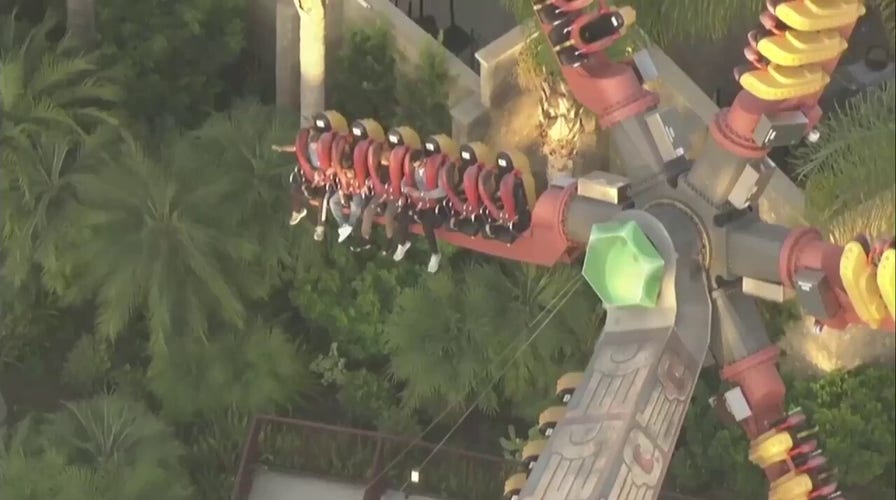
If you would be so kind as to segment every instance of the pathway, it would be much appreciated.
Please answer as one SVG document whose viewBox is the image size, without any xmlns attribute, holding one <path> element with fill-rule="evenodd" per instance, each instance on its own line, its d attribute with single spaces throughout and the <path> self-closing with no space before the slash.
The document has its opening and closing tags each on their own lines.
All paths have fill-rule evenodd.
<svg viewBox="0 0 896 500">
<path fill-rule="evenodd" d="M 364 493 L 364 488 L 360 485 L 327 480 L 303 475 L 295 475 L 260 469 L 254 475 L 253 486 L 248 500 L 362 500 Z M 409 496 L 395 491 L 388 491 L 381 500 L 440 500 L 433 498 L 413 495 Z"/>
</svg>

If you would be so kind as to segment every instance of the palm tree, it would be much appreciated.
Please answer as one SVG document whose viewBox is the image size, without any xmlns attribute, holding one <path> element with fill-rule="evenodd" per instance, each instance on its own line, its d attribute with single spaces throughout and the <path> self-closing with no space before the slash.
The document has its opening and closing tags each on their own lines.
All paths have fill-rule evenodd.
<svg viewBox="0 0 896 500">
<path fill-rule="evenodd" d="M 63 410 L 39 420 L 26 420 L 18 426 L 0 459 L 0 467 L 4 488 L 9 486 L 12 491 L 3 491 L 4 499 L 27 500 L 43 498 L 112 500 L 117 499 L 147 500 L 159 498 L 185 500 L 193 498 L 191 486 L 181 464 L 184 451 L 170 430 L 141 404 L 113 395 L 101 395 L 92 399 L 64 404 Z M 35 471 L 41 473 L 39 478 L 34 476 Z"/>
<path fill-rule="evenodd" d="M 405 386 L 404 394 L 405 404 L 411 408 L 423 407 L 438 412 L 432 405 L 446 402 L 470 403 L 483 393 L 478 409 L 492 413 L 503 401 L 510 400 L 518 410 L 529 410 L 537 401 L 532 400 L 534 394 L 549 394 L 554 378 L 564 370 L 583 368 L 597 331 L 599 317 L 596 298 L 583 287 L 576 289 L 567 301 L 554 301 L 567 285 L 581 280 L 571 268 L 561 267 L 550 269 L 519 265 L 475 265 L 455 274 L 448 271 L 426 278 L 417 286 L 402 293 L 386 326 L 386 345 L 391 354 L 391 374 Z M 540 326 L 539 334 L 511 364 L 512 356 Z M 488 388 L 506 366 L 507 371 L 495 387 Z M 542 327 L 542 323 L 555 308 L 559 308 L 554 318 Z"/>
<path fill-rule="evenodd" d="M 276 102 L 278 106 L 298 112 L 300 103 L 299 92 L 299 83 L 300 79 L 298 50 L 299 46 L 299 15 L 295 5 L 291 0 L 277 0 L 276 12 Z"/>
<path fill-rule="evenodd" d="M 868 90 L 850 100 L 843 109 L 829 115 L 820 127 L 821 137 L 816 143 L 808 143 L 796 152 L 793 161 L 799 175 L 807 181 L 807 202 L 810 215 L 819 225 L 829 230 L 832 239 L 840 243 L 847 241 L 860 232 L 869 232 L 874 235 L 896 233 L 896 175 L 893 166 L 896 161 L 896 148 L 893 141 L 896 125 L 896 87 L 889 81 L 880 88 Z"/>
<path fill-rule="evenodd" d="M 246 212 L 245 186 L 237 184 L 247 177 L 233 170 L 234 163 L 250 162 L 235 143 L 231 149 L 215 150 L 192 134 L 163 140 L 161 151 L 150 155 L 132 141 L 122 141 L 121 146 L 90 172 L 74 174 L 71 181 L 79 201 L 70 211 L 71 223 L 86 236 L 65 255 L 66 264 L 78 272 L 74 279 L 79 289 L 71 291 L 72 299 L 96 294 L 98 333 L 114 338 L 138 312 L 147 318 L 154 352 L 164 352 L 166 336 L 186 333 L 204 336 L 211 320 L 219 319 L 238 327 L 242 326 L 245 316 L 244 300 L 264 297 L 271 285 L 257 261 L 263 252 L 255 237 L 257 228 Z M 255 152 L 270 145 L 256 145 Z"/>
<path fill-rule="evenodd" d="M 58 23 L 50 14 L 37 26 L 30 29 L 18 22 L 14 14 L 0 18 L 0 107 L 4 119 L 0 123 L 0 164 L 0 196 L 2 200 L 4 260 L 10 277 L 15 284 L 20 284 L 36 260 L 43 266 L 53 267 L 59 235 L 57 219 L 71 193 L 67 175 L 79 164 L 77 152 L 84 144 L 95 140 L 86 137 L 97 125 L 118 123 L 113 110 L 122 97 L 116 75 L 99 67 L 97 54 L 76 53 L 66 42 L 56 45 L 48 40 L 49 33 Z"/>
<path fill-rule="evenodd" d="M 58 452 L 50 451 L 38 454 L 26 453 L 25 433 L 20 430 L 25 427 L 21 423 L 17 430 L 4 446 L 0 446 L 0 492 L 5 500 L 43 500 L 52 498 L 58 500 L 79 500 L 87 498 L 99 499 L 99 483 L 95 472 L 86 467 L 70 465 Z"/>
<path fill-rule="evenodd" d="M 304 123 L 308 121 L 312 115 L 325 109 L 325 56 L 326 34 L 326 8 L 327 0 L 293 0 L 300 14 L 299 49 L 299 57 L 301 72 L 301 114 Z"/>
<path fill-rule="evenodd" d="M 98 53 L 86 54 L 74 51 L 69 43 L 52 44 L 48 38 L 49 33 L 57 24 L 57 19 L 49 13 L 42 22 L 27 32 L 13 15 L 0 18 L 0 98 L 3 118 L 0 140 L 4 146 L 0 157 L 5 167 L 21 168 L 21 161 L 15 158 L 23 149 L 30 149 L 30 139 L 42 134 L 51 128 L 74 134 L 83 133 L 99 123 L 117 124 L 117 119 L 111 111 L 121 100 L 122 94 L 117 75 L 98 66 Z"/>
<path fill-rule="evenodd" d="M 44 280 L 49 289 L 63 289 L 65 285 L 65 271 L 59 266 L 58 256 L 71 240 L 71 227 L 65 221 L 66 210 L 74 201 L 74 188 L 71 182 L 71 173 L 87 167 L 96 155 L 120 136 L 114 129 L 104 129 L 85 137 L 78 137 L 50 129 L 47 133 L 28 139 L 29 145 L 18 150 L 14 162 L 0 172 L 0 183 L 3 200 L 3 222 L 2 237 L 4 260 L 3 264 L 9 279 L 18 287 L 30 275 L 35 264 L 39 265 Z"/>
<path fill-rule="evenodd" d="M 66 0 L 66 21 L 67 37 L 71 38 L 74 43 L 83 49 L 93 49 L 99 40 L 99 36 L 96 30 L 96 19 L 95 4 L 94 0 Z"/>
<path fill-rule="evenodd" d="M 260 268 L 269 282 L 275 282 L 283 264 L 290 260 L 293 242 L 283 230 L 283 213 L 288 211 L 289 202 L 286 181 L 295 161 L 271 150 L 270 144 L 282 144 L 291 142 L 299 125 L 298 115 L 288 110 L 281 111 L 250 101 L 238 102 L 226 113 L 220 113 L 212 116 L 200 127 L 191 134 L 194 140 L 195 161 L 216 165 L 231 178 L 239 196 L 230 203 L 237 203 L 241 208 L 243 218 L 252 222 L 246 229 L 260 248 Z"/>
<path fill-rule="evenodd" d="M 279 329 L 253 322 L 246 331 L 233 331 L 214 338 L 206 343 L 195 337 L 174 339 L 168 352 L 153 359 L 148 375 L 149 388 L 160 400 L 164 414 L 180 422 L 214 419 L 232 409 L 246 415 L 272 412 L 289 403 L 296 401 L 297 397 L 309 391 L 312 378 L 308 369 L 308 364 L 295 344 Z"/>
</svg>

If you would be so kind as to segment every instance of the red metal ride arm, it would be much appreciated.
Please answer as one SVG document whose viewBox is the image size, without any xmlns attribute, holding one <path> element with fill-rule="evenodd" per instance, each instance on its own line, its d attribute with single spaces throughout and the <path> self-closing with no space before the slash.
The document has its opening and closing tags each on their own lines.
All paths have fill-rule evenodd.
<svg viewBox="0 0 896 500">
<path fill-rule="evenodd" d="M 657 105 L 659 101 L 657 95 L 644 89 L 631 65 L 610 61 L 603 51 L 618 35 L 609 37 L 609 41 L 600 41 L 586 45 L 581 36 L 581 30 L 597 15 L 583 12 L 584 7 L 593 2 L 559 0 L 541 1 L 533 1 L 542 30 L 546 34 L 560 61 L 562 76 L 577 101 L 596 115 L 602 128 L 607 128 L 628 118 L 643 112 Z"/>
<path fill-rule="evenodd" d="M 745 51 L 756 69 L 748 77 L 742 73 L 736 76 L 744 86 L 729 109 L 720 110 L 710 127 L 712 140 L 706 153 L 693 165 L 687 180 L 712 203 L 720 205 L 726 200 L 731 187 L 748 163 L 763 158 L 771 146 L 755 141 L 756 130 L 763 117 L 771 118 L 784 112 L 801 112 L 805 119 L 804 135 L 817 124 L 821 116 L 818 100 L 844 49 L 836 45 L 848 39 L 862 10 L 861 2 L 848 0 L 827 6 L 812 0 L 795 0 L 787 2 L 769 0 L 760 20 L 770 36 L 777 36 L 762 48 L 753 32 L 750 36 L 750 46 Z M 752 413 L 740 423 L 751 440 L 751 460 L 763 469 L 772 484 L 772 497 L 777 498 L 788 482 L 803 473 L 801 466 L 785 454 L 768 459 L 754 460 L 775 434 L 777 426 L 783 419 L 785 388 L 776 367 L 779 349 L 772 345 L 739 359 L 726 361 L 721 373 L 722 378 L 739 387 Z M 779 275 L 781 283 L 793 289 L 798 271 L 808 269 L 822 272 L 830 288 L 823 296 L 833 313 L 822 322 L 837 329 L 861 321 L 845 290 L 839 273 L 843 248 L 824 241 L 820 233 L 813 229 L 796 229 L 787 236 L 780 247 Z M 831 498 L 837 486 L 826 477 L 821 479 L 812 477 L 812 497 Z M 824 10 L 842 9 L 838 16 Z M 762 52 L 778 59 L 771 62 Z"/>
<path fill-rule="evenodd" d="M 787 111 L 802 111 L 808 122 L 806 134 L 820 121 L 822 113 L 818 105 L 818 101 L 824 89 L 823 85 L 820 90 L 806 95 L 784 100 L 765 100 L 744 89 L 739 92 L 730 108 L 720 110 L 710 127 L 710 131 L 716 142 L 729 151 L 743 158 L 756 159 L 765 157 L 770 149 L 756 143 L 753 137 L 758 124 L 763 115 L 770 116 L 776 113 Z M 767 27 L 776 25 L 775 31 L 793 31 L 777 17 L 776 10 L 784 4 L 800 4 L 801 0 L 786 2 L 767 0 L 767 9 L 761 16 L 762 24 Z M 846 23 L 834 28 L 844 40 L 848 40 L 856 24 L 856 17 L 841 20 Z M 831 75 L 841 58 L 839 54 L 820 63 L 821 69 L 826 75 Z"/>
</svg>

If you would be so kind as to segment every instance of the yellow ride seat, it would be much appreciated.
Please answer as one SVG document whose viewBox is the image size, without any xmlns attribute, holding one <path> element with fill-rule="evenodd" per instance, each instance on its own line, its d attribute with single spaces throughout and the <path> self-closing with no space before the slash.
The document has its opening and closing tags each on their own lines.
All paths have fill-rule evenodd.
<svg viewBox="0 0 896 500">
<path fill-rule="evenodd" d="M 770 64 L 767 69 L 757 69 L 740 75 L 739 82 L 743 88 L 758 98 L 771 101 L 785 100 L 815 93 L 821 91 L 830 80 L 829 76 L 821 70 L 821 66 L 813 65 L 794 67 L 781 66 L 774 64 Z"/>
<path fill-rule="evenodd" d="M 896 319 L 896 249 L 891 248 L 885 251 L 882 255 L 877 268 L 877 284 L 884 302 L 892 319 Z"/>
<path fill-rule="evenodd" d="M 756 48 L 762 55 L 772 63 L 783 66 L 792 67 L 825 61 L 836 57 L 846 49 L 848 43 L 834 30 L 814 32 L 806 32 L 794 30 L 788 30 L 784 34 L 765 37 L 758 42 Z"/>
<path fill-rule="evenodd" d="M 860 0 L 792 0 L 780 4 L 776 7 L 774 13 L 782 22 L 795 29 L 802 31 L 817 31 L 840 27 L 854 22 L 859 17 L 865 13 L 865 7 Z"/>
<path fill-rule="evenodd" d="M 761 468 L 783 460 L 787 453 L 793 448 L 794 443 L 788 431 L 777 432 L 771 431 L 756 439 L 751 445 L 749 451 L 749 460 Z"/>
<path fill-rule="evenodd" d="M 525 485 L 527 480 L 527 473 L 517 473 L 511 476 L 505 481 L 504 490 L 504 499 L 509 500 L 517 497 L 519 493 Z"/>
<path fill-rule="evenodd" d="M 811 478 L 806 473 L 796 474 L 792 471 L 771 483 L 770 489 L 769 500 L 797 500 L 808 499 L 808 495 L 812 491 L 813 487 Z"/>
<path fill-rule="evenodd" d="M 840 275 L 846 292 L 849 297 L 858 316 L 872 328 L 878 328 L 886 317 L 887 309 L 876 280 L 875 270 L 868 260 L 868 256 L 862 244 L 854 240 L 845 245 L 840 262 Z"/>
<path fill-rule="evenodd" d="M 400 126 L 393 129 L 393 130 L 398 132 L 401 137 L 404 144 L 408 147 L 412 149 L 421 149 L 421 140 L 419 134 L 413 129 L 407 126 Z"/>
</svg>

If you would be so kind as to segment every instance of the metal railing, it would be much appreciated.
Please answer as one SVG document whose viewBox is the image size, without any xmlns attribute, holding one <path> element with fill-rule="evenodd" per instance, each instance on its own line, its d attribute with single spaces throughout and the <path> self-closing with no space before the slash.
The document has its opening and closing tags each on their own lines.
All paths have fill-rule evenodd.
<svg viewBox="0 0 896 500">
<path fill-rule="evenodd" d="M 437 449 L 435 445 L 410 438 L 295 419 L 271 416 L 256 416 L 251 422 L 236 475 L 232 500 L 247 500 L 252 487 L 253 476 L 259 466 L 352 482 L 362 482 L 367 485 L 367 490 L 382 493 L 388 487 L 396 489 L 409 481 L 410 471 L 436 450 L 421 473 L 419 483 L 410 483 L 404 491 L 449 499 L 478 498 L 501 498 L 504 477 L 512 466 L 504 458 L 442 446 Z M 406 453 L 382 475 L 382 481 L 371 482 L 381 471 L 407 449 Z"/>
</svg>

